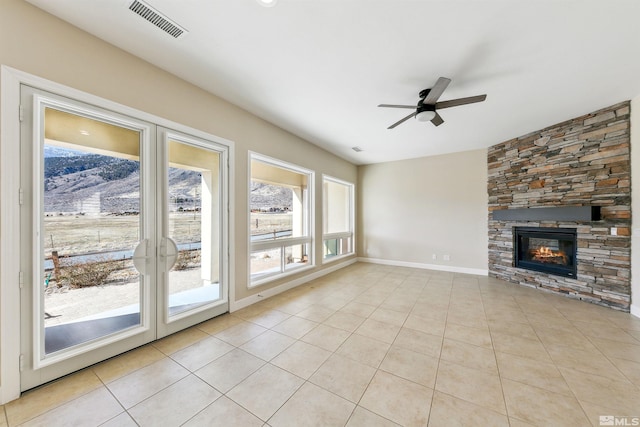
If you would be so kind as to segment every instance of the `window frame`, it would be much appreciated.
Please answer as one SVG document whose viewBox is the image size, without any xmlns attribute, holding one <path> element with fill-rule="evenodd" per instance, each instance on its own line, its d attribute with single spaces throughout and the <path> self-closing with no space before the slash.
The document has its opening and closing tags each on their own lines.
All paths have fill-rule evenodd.
<svg viewBox="0 0 640 427">
<path fill-rule="evenodd" d="M 255 288 L 271 282 L 315 267 L 315 196 L 315 171 L 300 166 L 295 164 L 255 152 L 249 150 L 248 163 L 248 179 L 247 204 L 248 208 L 247 229 L 248 250 L 247 289 Z M 252 242 L 251 227 L 251 184 L 253 180 L 252 171 L 252 161 L 258 161 L 274 167 L 280 168 L 295 173 L 307 175 L 306 196 L 302 203 L 303 210 L 302 217 L 304 231 L 307 236 L 287 237 L 281 237 L 271 240 Z M 280 269 L 276 272 L 258 274 L 254 276 L 252 272 L 251 263 L 253 253 L 278 248 L 280 249 Z M 285 269 L 285 251 L 290 246 L 307 245 L 307 258 L 306 265 L 290 269 Z M 277 184 L 272 182 L 273 186 Z"/>
<path fill-rule="evenodd" d="M 322 258 L 322 263 L 325 264 L 337 261 L 355 254 L 355 184 L 329 175 L 322 174 L 323 208 L 323 214 L 322 245 L 323 249 Z M 326 192 L 325 182 L 343 185 L 347 187 L 349 191 L 349 207 L 348 205 L 349 230 L 344 232 L 327 233 L 325 229 L 329 206 L 327 204 L 328 200 Z M 350 239 L 349 244 L 349 251 L 346 253 L 327 257 L 325 253 L 326 244 L 327 240 L 344 239 Z"/>
</svg>

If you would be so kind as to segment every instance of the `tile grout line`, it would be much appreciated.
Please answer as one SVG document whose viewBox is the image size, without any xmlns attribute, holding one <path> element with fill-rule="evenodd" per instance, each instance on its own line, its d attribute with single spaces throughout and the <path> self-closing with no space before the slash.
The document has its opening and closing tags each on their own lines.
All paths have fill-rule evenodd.
<svg viewBox="0 0 640 427">
<path fill-rule="evenodd" d="M 492 328 L 488 322 L 489 335 L 490 334 L 492 346 L 498 372 L 498 377 L 500 382 L 502 394 L 506 413 L 507 421 L 511 427 L 512 423 L 511 418 L 519 420 L 524 421 L 528 423 L 528 420 L 522 420 L 514 415 L 511 415 L 507 403 L 507 399 L 504 391 L 503 378 L 501 371 L 500 365 L 497 358 L 497 350 L 495 347 Z M 516 298 L 511 295 L 514 301 L 518 306 L 523 315 L 526 319 L 526 315 Z M 535 329 L 532 327 L 527 318 L 527 324 L 533 329 L 534 333 L 536 333 Z M 483 311 L 484 309 L 484 303 L 483 305 Z M 486 311 L 485 316 L 486 318 Z"/>
<path fill-rule="evenodd" d="M 400 328 L 396 333 L 393 342 L 389 344 L 389 347 L 382 358 L 377 367 L 375 367 L 375 371 L 371 378 L 368 382 L 363 392 L 357 402 L 353 412 L 354 414 L 356 408 L 360 407 L 376 415 L 396 424 L 394 421 L 390 420 L 382 415 L 372 411 L 359 404 L 366 393 L 366 392 L 370 386 L 378 372 L 381 371 L 380 367 L 386 358 L 389 352 L 401 330 L 402 326 Z M 371 314 L 373 314 L 377 309 L 381 307 L 384 302 L 389 297 L 387 296 L 377 307 L 366 319 L 370 319 Z M 411 311 L 410 310 L 402 324 L 406 323 L 406 319 L 408 318 Z M 394 288 L 394 292 L 395 290 L 401 285 L 399 285 Z M 415 302 L 411 308 L 415 307 Z M 392 375 L 398 376 L 391 373 L 388 373 Z M 383 372 L 387 373 L 386 371 L 382 370 Z M 374 320 L 376 319 L 371 319 Z M 354 333 L 355 335 L 355 330 Z M 402 377 L 397 377 L 400 378 Z"/>
<path fill-rule="evenodd" d="M 429 407 L 429 414 L 427 422 L 427 427 L 431 421 L 431 418 L 433 409 L 433 405 L 435 397 L 438 377 L 439 372 L 442 353 L 442 347 L 444 344 L 444 339 L 448 322 L 449 312 L 451 306 L 451 302 L 453 287 L 453 276 L 449 285 L 449 296 L 447 306 L 447 315 L 445 319 L 444 329 L 442 332 L 441 345 L 439 354 L 437 360 L 436 370 L 433 387 L 433 392 L 431 401 Z M 428 281 L 426 285 L 428 287 Z"/>
<path fill-rule="evenodd" d="M 516 302 L 525 315 L 529 325 L 532 329 L 538 340 L 544 349 L 547 355 L 551 361 L 555 368 L 560 374 L 563 380 L 571 392 L 573 397 L 578 404 L 583 414 L 588 421 L 591 422 L 589 417 L 580 401 L 564 375 L 549 352 L 549 350 L 540 336 L 538 329 L 531 322 L 525 311 L 522 307 L 522 305 L 516 298 Z M 557 310 L 561 316 L 573 326 L 572 322 L 553 304 L 550 305 Z M 524 383 L 526 385 L 537 388 L 543 390 L 547 392 L 551 392 L 551 391 Z M 517 381 L 521 383 L 523 382 Z"/>
<path fill-rule="evenodd" d="M 567 379 L 565 375 L 559 368 L 549 352 L 546 344 L 540 337 L 535 327 L 534 326 L 534 331 L 538 337 L 543 347 L 552 361 L 557 370 L 559 371 L 563 379 L 569 388 L 572 394 L 579 406 L 586 419 L 591 422 L 589 415 L 586 411 L 584 405 L 575 392 L 573 388 Z M 593 345 L 593 343 L 579 330 L 575 326 L 572 320 L 565 315 L 559 308 L 552 304 L 553 307 L 556 308 L 562 317 L 571 324 L 572 327 L 584 338 Z M 595 348 L 606 358 L 606 355 L 603 354 L 599 348 Z"/>
<path fill-rule="evenodd" d="M 592 338 L 597 339 L 601 339 L 595 337 L 585 336 L 585 337 L 598 351 L 616 370 L 619 373 L 632 385 L 640 392 L 640 385 L 637 384 L 631 379 L 622 371 L 618 367 L 611 359 L 606 353 L 602 352 L 598 346 L 592 341 Z M 612 381 L 618 381 L 611 378 L 600 375 L 597 373 L 590 373 L 593 375 L 608 379 Z M 627 360 L 634 363 L 638 363 L 631 360 L 625 359 L 620 360 Z M 629 345 L 635 345 L 634 343 Z M 638 347 L 640 351 L 640 346 L 638 346 Z M 570 367 L 565 369 L 571 369 Z"/>
<path fill-rule="evenodd" d="M 484 300 L 481 294 L 482 301 L 482 305 L 484 316 L 487 321 L 487 328 L 488 328 L 491 341 L 491 346 L 493 353 L 498 375 L 498 377 L 500 384 L 501 392 L 505 409 L 507 421 L 511 427 L 511 418 L 509 408 L 507 404 L 507 399 L 504 391 L 503 378 L 501 372 L 500 365 L 498 361 L 497 355 L 497 351 L 495 347 L 495 341 L 494 341 L 492 329 L 488 320 L 485 308 L 484 307 Z M 514 299 L 515 303 L 518 304 L 518 302 Z M 520 308 L 521 312 L 523 310 Z"/>
<path fill-rule="evenodd" d="M 94 373 L 99 379 L 102 383 L 102 387 L 106 388 L 105 389 L 114 399 L 120 406 L 123 410 L 124 411 L 120 413 L 105 422 L 105 423 L 110 421 L 116 418 L 122 414 L 125 413 L 137 424 L 135 425 L 139 425 L 139 424 L 133 417 L 120 401 L 113 393 L 109 388 L 105 382 L 94 372 Z"/>
</svg>

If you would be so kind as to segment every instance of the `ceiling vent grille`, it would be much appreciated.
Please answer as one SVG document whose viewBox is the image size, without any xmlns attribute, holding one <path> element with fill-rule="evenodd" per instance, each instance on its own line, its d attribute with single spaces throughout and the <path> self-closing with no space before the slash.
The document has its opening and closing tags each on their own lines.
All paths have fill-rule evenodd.
<svg viewBox="0 0 640 427">
<path fill-rule="evenodd" d="M 363 150 L 362 148 L 358 146 L 354 146 L 353 148 L 352 146 L 352 150 L 356 152 L 362 152 Z"/>
<path fill-rule="evenodd" d="M 176 39 L 184 35 L 188 31 L 183 28 L 150 6 L 139 0 L 135 0 L 130 4 L 129 9 Z"/>
</svg>

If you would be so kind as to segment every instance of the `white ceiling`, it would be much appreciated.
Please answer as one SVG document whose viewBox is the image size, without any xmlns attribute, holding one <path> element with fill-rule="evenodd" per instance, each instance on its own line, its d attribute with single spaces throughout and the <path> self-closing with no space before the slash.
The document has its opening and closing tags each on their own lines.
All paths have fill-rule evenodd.
<svg viewBox="0 0 640 427">
<path fill-rule="evenodd" d="M 354 163 L 363 164 L 442 154 L 486 147 L 610 105 L 640 95 L 640 0 L 279 0 L 274 7 L 263 7 L 255 0 L 146 0 L 146 2 L 188 30 L 188 35 L 176 40 L 127 9 L 132 0 L 27 0 L 33 4 L 93 34 Z M 441 75 L 453 79 L 440 101 L 487 93 L 487 101 L 439 111 L 446 123 L 438 127 L 411 119 L 391 131 L 387 127 L 412 111 L 377 108 L 378 103 L 416 104 L 420 90 L 431 87 Z M 364 151 L 355 153 L 353 147 L 360 146 Z"/>
</svg>

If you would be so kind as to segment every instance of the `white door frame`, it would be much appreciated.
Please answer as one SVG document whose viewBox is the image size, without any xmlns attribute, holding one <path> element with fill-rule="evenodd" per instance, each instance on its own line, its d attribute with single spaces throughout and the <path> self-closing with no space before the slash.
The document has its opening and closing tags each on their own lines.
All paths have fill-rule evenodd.
<svg viewBox="0 0 640 427">
<path fill-rule="evenodd" d="M 2 173 L 0 180 L 0 372 L 0 405 L 20 397 L 20 279 L 20 251 L 16 250 L 20 241 L 20 211 L 19 200 L 20 176 L 19 172 L 20 158 L 20 86 L 23 84 L 91 104 L 123 114 L 205 139 L 211 140 L 228 148 L 229 158 L 229 168 L 234 164 L 234 145 L 232 141 L 209 134 L 115 102 L 111 101 L 2 65 L 0 69 L 0 169 Z M 233 171 L 229 170 L 228 183 L 228 242 L 234 242 L 234 192 Z M 228 244 L 224 257 L 228 270 L 229 303 L 235 299 L 233 271 L 235 265 L 233 252 Z"/>
</svg>

